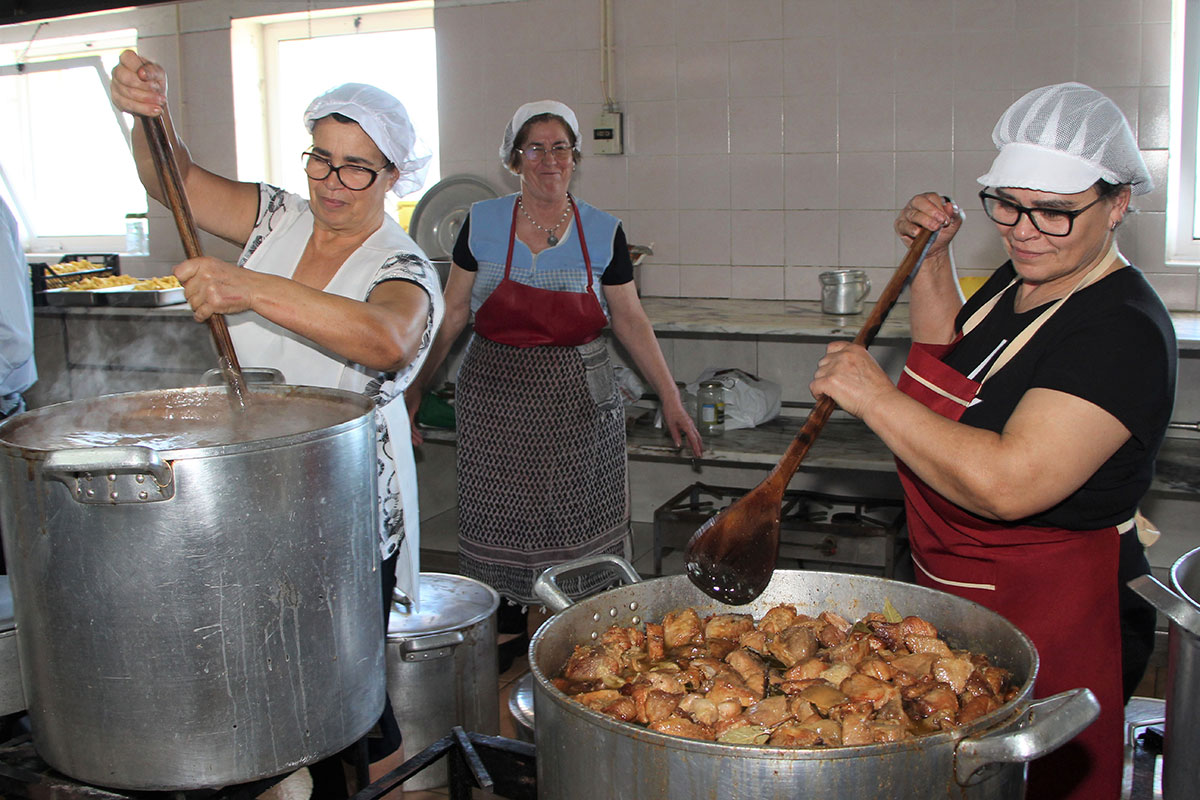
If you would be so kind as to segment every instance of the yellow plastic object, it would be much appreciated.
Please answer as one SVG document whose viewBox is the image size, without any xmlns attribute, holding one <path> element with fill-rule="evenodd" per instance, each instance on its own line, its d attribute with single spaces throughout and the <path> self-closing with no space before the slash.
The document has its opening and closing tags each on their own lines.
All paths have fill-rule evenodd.
<svg viewBox="0 0 1200 800">
<path fill-rule="evenodd" d="M 989 276 L 965 276 L 959 278 L 960 285 L 964 298 L 968 298 L 978 290 L 987 280 Z"/>
<path fill-rule="evenodd" d="M 413 212 L 418 201 L 401 200 L 397 202 L 397 209 L 398 221 L 407 233 Z"/>
</svg>

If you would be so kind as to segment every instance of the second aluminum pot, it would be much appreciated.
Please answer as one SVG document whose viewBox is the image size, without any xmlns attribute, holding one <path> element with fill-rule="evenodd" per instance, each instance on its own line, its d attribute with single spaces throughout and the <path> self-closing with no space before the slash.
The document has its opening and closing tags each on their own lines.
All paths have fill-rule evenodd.
<svg viewBox="0 0 1200 800">
<path fill-rule="evenodd" d="M 0 504 L 24 694 L 38 754 L 55 769 L 85 783 L 128 789 L 185 789 L 225 786 L 287 772 L 344 749 L 367 733 L 382 712 L 386 688 L 375 487 L 375 428 L 372 401 L 358 394 L 314 387 L 274 386 L 252 392 L 249 421 L 225 441 L 218 436 L 230 407 L 223 389 L 179 389 L 115 395 L 49 406 L 10 418 L 0 428 Z M 102 446 L 107 436 L 124 443 L 140 432 L 159 449 L 141 445 Z M 70 447 L 62 439 L 71 430 L 102 444 Z"/>
<path fill-rule="evenodd" d="M 485 734 L 499 733 L 499 712 L 496 637 L 496 613 L 500 600 L 496 591 L 482 582 L 463 576 L 437 573 L 421 573 L 419 603 L 417 610 L 401 592 L 390 616 L 387 640 L 387 685 L 393 711 L 402 730 L 406 752 L 415 754 L 449 733 L 454 726 Z M 444 786 L 448 781 L 447 760 L 440 759 L 403 784 L 406 792 Z"/>
<path fill-rule="evenodd" d="M 1170 800 L 1194 796 L 1195 788 L 1200 782 L 1200 761 L 1195 757 L 1200 750 L 1200 547 L 1181 556 L 1172 566 L 1170 590 L 1150 575 L 1140 576 L 1129 583 L 1130 587 L 1170 619 L 1168 642 L 1168 667 L 1166 689 L 1166 716 L 1163 761 L 1163 795 Z"/>
<path fill-rule="evenodd" d="M 1050 752 L 1073 738 L 1099 715 L 1099 703 L 1088 689 L 1077 689 L 1034 702 L 1031 698 L 1039 661 L 1033 643 L 1005 618 L 968 600 L 926 588 L 870 576 L 777 570 L 764 593 L 750 605 L 724 606 L 696 589 L 684 575 L 642 581 L 628 563 L 611 556 L 594 556 L 547 570 L 535 583 L 535 593 L 558 613 L 543 625 L 531 643 L 539 797 L 548 800 L 660 799 L 665 800 L 786 800 L 821 797 L 869 797 L 875 799 L 1018 800 L 1024 796 L 1026 762 Z M 699 741 L 666 735 L 589 710 L 554 687 L 549 678 L 558 675 L 576 645 L 590 642 L 612 625 L 626 626 L 661 620 L 668 611 L 691 605 L 702 616 L 717 613 L 749 613 L 759 617 L 776 604 L 792 604 L 805 614 L 831 610 L 851 620 L 882 609 L 888 600 L 903 614 L 921 616 L 935 625 L 951 646 L 986 653 L 994 664 L 1010 670 L 1021 689 L 1018 696 L 1000 709 L 955 730 L 887 744 L 819 749 L 798 749 Z M 628 584 L 573 604 L 555 585 L 558 574 L 598 565 L 617 569 Z"/>
</svg>

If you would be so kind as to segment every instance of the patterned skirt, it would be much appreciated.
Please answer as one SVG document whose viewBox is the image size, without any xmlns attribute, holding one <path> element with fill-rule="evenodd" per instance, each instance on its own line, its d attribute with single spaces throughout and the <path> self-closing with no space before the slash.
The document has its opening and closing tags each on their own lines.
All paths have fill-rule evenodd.
<svg viewBox="0 0 1200 800">
<path fill-rule="evenodd" d="M 608 553 L 629 556 L 630 532 L 624 418 L 603 341 L 598 339 L 586 370 L 581 350 L 573 347 L 519 348 L 496 343 L 477 335 L 472 338 L 457 378 L 456 405 L 459 522 L 459 567 L 462 573 L 491 585 L 504 597 L 522 604 L 540 604 L 532 592 L 533 581 L 545 568 L 591 554 Z M 590 593 L 612 582 L 612 575 L 597 572 L 558 581 L 561 589 L 574 596 Z"/>
</svg>

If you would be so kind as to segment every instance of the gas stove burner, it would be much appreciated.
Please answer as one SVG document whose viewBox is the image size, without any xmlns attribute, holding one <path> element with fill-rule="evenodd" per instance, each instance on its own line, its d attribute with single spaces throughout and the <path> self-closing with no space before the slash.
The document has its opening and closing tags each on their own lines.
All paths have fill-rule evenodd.
<svg viewBox="0 0 1200 800">
<path fill-rule="evenodd" d="M 907 543 L 903 533 L 903 503 L 894 499 L 844 496 L 803 490 L 786 491 L 781 506 L 780 568 L 819 569 L 894 577 L 898 558 Z M 705 521 L 743 496 L 749 490 L 696 483 L 685 488 L 656 510 L 654 516 L 654 572 L 661 576 L 663 555 L 666 551 L 682 549 L 690 537 Z"/>
</svg>

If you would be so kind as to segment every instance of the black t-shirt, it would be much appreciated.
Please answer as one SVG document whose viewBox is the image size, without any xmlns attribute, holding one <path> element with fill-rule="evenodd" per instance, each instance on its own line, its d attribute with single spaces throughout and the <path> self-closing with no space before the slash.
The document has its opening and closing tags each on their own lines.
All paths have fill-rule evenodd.
<svg viewBox="0 0 1200 800">
<path fill-rule="evenodd" d="M 614 237 L 612 261 L 607 265 L 601 275 L 601 285 L 622 285 L 633 280 L 633 266 L 622 225 L 618 225 Z M 453 262 L 465 271 L 475 272 L 478 268 L 478 263 L 469 246 L 469 215 L 463 222 L 453 249 Z"/>
<path fill-rule="evenodd" d="M 1128 521 L 1151 483 L 1156 455 L 1166 430 L 1174 402 L 1177 350 L 1173 326 L 1164 305 L 1138 269 L 1131 267 L 1119 270 L 1072 295 L 1010 362 L 985 382 L 978 395 L 979 402 L 965 409 L 961 422 L 999 433 L 1028 389 L 1051 388 L 1086 400 L 1113 414 L 1131 433 L 1131 437 L 1074 495 L 1027 521 L 1072 530 L 1096 529 Z M 944 362 L 966 376 L 987 360 L 976 379 L 985 375 L 998 343 L 1011 340 L 1046 309 L 1046 305 L 1018 314 L 1012 309 L 1017 286 L 1012 286 L 984 321 L 961 340 Z M 1016 276 L 1010 261 L 994 273 L 984 286 L 968 300 L 955 322 L 959 330 L 968 317 Z M 1052 463 L 1040 466 L 1048 473 L 1055 469 Z"/>
</svg>

